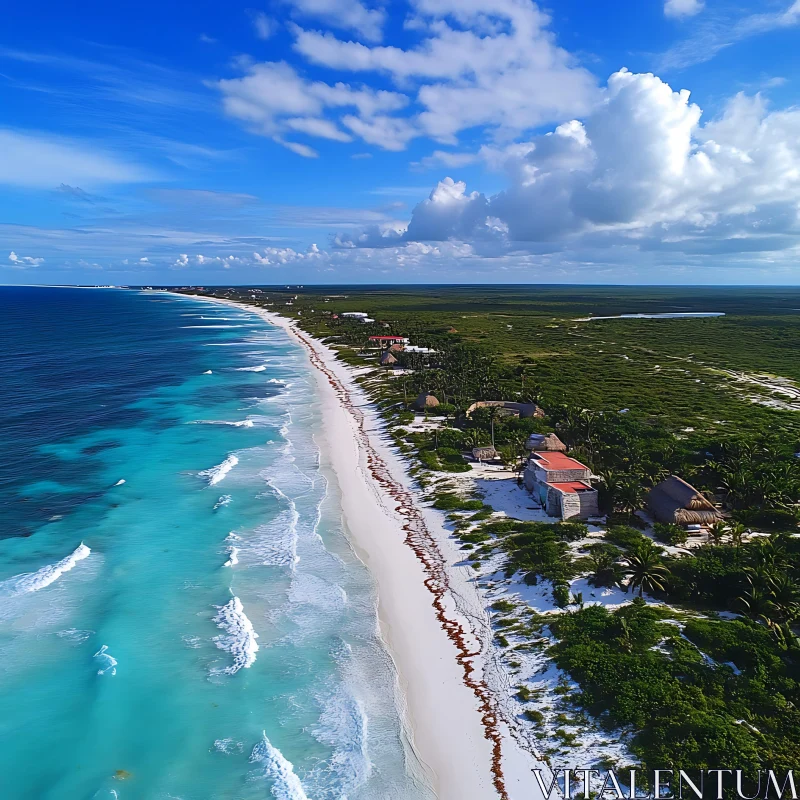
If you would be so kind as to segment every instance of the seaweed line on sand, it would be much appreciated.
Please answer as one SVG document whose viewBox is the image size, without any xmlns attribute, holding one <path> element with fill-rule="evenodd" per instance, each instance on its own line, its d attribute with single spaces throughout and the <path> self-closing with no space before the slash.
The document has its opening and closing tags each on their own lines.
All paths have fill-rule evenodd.
<svg viewBox="0 0 800 800">
<path fill-rule="evenodd" d="M 493 783 L 502 800 L 509 800 L 502 769 L 502 738 L 498 723 L 499 714 L 496 699 L 485 682 L 472 676 L 476 669 L 472 661 L 481 654 L 480 650 L 471 650 L 467 644 L 467 633 L 461 623 L 446 616 L 444 600 L 450 590 L 447 564 L 414 501 L 413 494 L 394 479 L 387 465 L 371 444 L 365 429 L 363 413 L 353 403 L 349 392 L 319 356 L 311 342 L 296 326 L 292 326 L 293 332 L 307 349 L 312 365 L 325 375 L 340 401 L 356 422 L 359 443 L 366 455 L 371 475 L 397 504 L 397 513 L 406 519 L 401 528 L 405 533 L 405 541 L 422 565 L 426 576 L 424 584 L 433 597 L 432 604 L 438 620 L 449 639 L 454 643 L 458 651 L 457 660 L 463 671 L 464 683 L 476 695 L 486 738 L 492 743 L 492 766 Z"/>
</svg>

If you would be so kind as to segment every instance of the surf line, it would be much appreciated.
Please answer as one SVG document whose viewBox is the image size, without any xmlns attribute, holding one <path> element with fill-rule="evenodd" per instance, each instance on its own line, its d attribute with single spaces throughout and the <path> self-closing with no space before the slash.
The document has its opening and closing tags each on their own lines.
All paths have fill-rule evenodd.
<svg viewBox="0 0 800 800">
<path fill-rule="evenodd" d="M 353 402 L 349 391 L 327 366 L 317 352 L 310 339 L 301 332 L 296 325 L 291 325 L 292 331 L 307 349 L 312 365 L 324 374 L 342 404 L 355 420 L 359 445 L 366 454 L 368 467 L 373 478 L 397 504 L 396 512 L 406 519 L 401 528 L 405 533 L 405 541 L 422 565 L 426 577 L 423 583 L 433 597 L 432 603 L 437 619 L 448 637 L 458 649 L 457 660 L 463 671 L 463 682 L 476 696 L 486 737 L 492 745 L 492 771 L 494 787 L 503 800 L 509 800 L 502 769 L 502 737 L 498 723 L 499 715 L 496 700 L 484 680 L 475 677 L 474 659 L 482 654 L 480 650 L 471 650 L 467 643 L 468 634 L 460 622 L 449 618 L 445 611 L 445 599 L 450 589 L 447 564 L 415 503 L 413 494 L 395 480 L 385 462 L 373 447 L 366 432 L 364 414 Z"/>
</svg>

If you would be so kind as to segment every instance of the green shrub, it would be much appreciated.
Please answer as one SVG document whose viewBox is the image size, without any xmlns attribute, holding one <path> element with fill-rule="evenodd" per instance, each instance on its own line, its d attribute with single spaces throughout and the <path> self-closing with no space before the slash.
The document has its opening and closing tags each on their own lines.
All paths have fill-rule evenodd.
<svg viewBox="0 0 800 800">
<path fill-rule="evenodd" d="M 587 524 L 575 522 L 562 522 L 554 525 L 554 532 L 562 539 L 569 542 L 573 542 L 578 541 L 587 537 L 589 532 Z"/>
<path fill-rule="evenodd" d="M 688 539 L 688 533 L 682 526 L 672 523 L 655 523 L 653 527 L 654 534 L 658 540 L 666 544 L 677 545 L 685 544 Z"/>
<path fill-rule="evenodd" d="M 617 513 L 612 513 L 607 516 L 607 526 L 624 526 L 636 528 L 642 530 L 646 529 L 646 524 L 641 518 L 634 514 L 615 512 Z"/>
<path fill-rule="evenodd" d="M 568 584 L 558 584 L 553 586 L 552 592 L 554 601 L 557 607 L 564 608 L 569 604 L 570 598 L 570 592 Z"/>
<path fill-rule="evenodd" d="M 646 538 L 641 532 L 629 526 L 622 525 L 608 526 L 605 537 L 607 540 L 627 550 L 634 548 Z"/>
</svg>

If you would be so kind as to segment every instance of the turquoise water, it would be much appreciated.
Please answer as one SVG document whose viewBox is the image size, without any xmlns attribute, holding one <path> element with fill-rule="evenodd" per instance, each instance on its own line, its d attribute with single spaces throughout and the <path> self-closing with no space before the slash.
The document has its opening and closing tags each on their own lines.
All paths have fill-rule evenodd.
<svg viewBox="0 0 800 800">
<path fill-rule="evenodd" d="M 151 293 L 0 289 L 5 312 L 0 337 L 8 379 L 0 393 L 6 413 L 0 426 L 6 458 L 0 477 L 0 790 L 2 798 L 178 798 L 185 800 L 220 798 L 419 798 L 429 796 L 407 773 L 390 663 L 378 637 L 373 585 L 346 542 L 336 485 L 315 443 L 320 411 L 309 366 L 297 344 L 250 312 Z"/>
</svg>

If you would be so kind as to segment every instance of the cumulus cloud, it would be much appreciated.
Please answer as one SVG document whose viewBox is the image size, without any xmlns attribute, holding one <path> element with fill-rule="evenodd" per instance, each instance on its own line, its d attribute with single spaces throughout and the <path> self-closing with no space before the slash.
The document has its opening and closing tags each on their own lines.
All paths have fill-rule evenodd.
<svg viewBox="0 0 800 800">
<path fill-rule="evenodd" d="M 368 46 L 358 42 L 340 40 L 331 34 L 298 29 L 295 49 L 313 63 L 339 70 L 387 73 L 401 88 L 411 80 L 421 83 L 415 99 L 423 107 L 414 124 L 421 132 L 445 143 L 455 143 L 458 132 L 476 126 L 491 126 L 503 137 L 588 110 L 595 98 L 596 84 L 590 73 L 578 65 L 570 54 L 556 45 L 548 26 L 551 19 L 528 0 L 412 0 L 417 27 L 428 34 L 417 46 L 407 49 L 390 46 Z"/>
<path fill-rule="evenodd" d="M 704 8 L 704 4 L 703 0 L 665 0 L 664 7 L 664 13 L 667 17 L 682 18 L 693 16 L 701 12 Z"/>
<path fill-rule="evenodd" d="M 10 251 L 8 258 L 8 261 L 14 266 L 20 268 L 26 268 L 32 266 L 38 266 L 45 262 L 45 258 L 38 258 L 27 256 L 18 256 L 14 251 Z"/>
<path fill-rule="evenodd" d="M 253 252 L 253 258 L 255 263 L 261 266 L 279 266 L 301 262 L 320 262 L 328 259 L 328 253 L 319 249 L 318 244 L 313 244 L 305 251 L 297 251 L 291 248 L 280 248 L 270 247 L 266 248 L 261 252 Z"/>
<path fill-rule="evenodd" d="M 39 133 L 6 129 L 0 129 L 0 184 L 34 188 L 52 188 L 63 184 L 68 187 L 76 185 L 91 186 L 143 182 L 158 177 L 149 170 L 110 153 L 105 152 L 92 143 Z"/>
<path fill-rule="evenodd" d="M 439 183 L 428 198 L 415 207 L 406 231 L 367 230 L 353 236 L 339 236 L 339 247 L 395 246 L 398 242 L 464 240 L 494 244 L 495 252 L 506 251 L 517 243 L 550 243 L 554 249 L 584 245 L 594 247 L 631 246 L 641 249 L 671 249 L 676 252 L 754 252 L 793 249 L 800 243 L 800 110 L 770 112 L 761 96 L 736 95 L 721 117 L 701 126 L 701 110 L 684 90 L 677 92 L 653 74 L 633 74 L 623 69 L 610 77 L 602 102 L 582 121 L 574 120 L 522 144 L 482 152 L 508 173 L 508 187 L 489 198 L 448 177 Z"/>
<path fill-rule="evenodd" d="M 312 136 L 341 141 L 349 141 L 353 138 L 335 122 L 325 117 L 326 112 L 358 111 L 358 115 L 347 114 L 342 121 L 352 131 L 370 140 L 387 127 L 382 114 L 403 108 L 409 100 L 399 93 L 362 87 L 356 88 L 344 83 L 329 84 L 321 81 L 309 81 L 284 61 L 247 64 L 245 76 L 220 80 L 216 85 L 222 94 L 224 108 L 227 114 L 242 121 L 255 132 L 272 137 L 281 144 L 303 156 L 313 157 L 317 154 L 311 147 L 286 140 L 285 135 L 292 132 L 301 132 Z M 394 133 L 395 139 L 402 134 Z"/>
<path fill-rule="evenodd" d="M 180 254 L 171 266 L 176 269 L 185 268 L 191 266 L 220 266 L 227 269 L 235 265 L 244 263 L 242 259 L 233 255 L 225 256 L 211 256 L 200 254 L 191 257 L 187 254 Z M 140 261 L 146 261 L 149 259 L 140 259 Z"/>
<path fill-rule="evenodd" d="M 586 113 L 598 98 L 597 80 L 557 43 L 549 25 L 551 19 L 530 0 L 409 0 L 412 9 L 411 26 L 422 35 L 419 43 L 406 49 L 369 43 L 378 37 L 366 35 L 364 26 L 351 22 L 355 18 L 383 19 L 383 12 L 367 8 L 355 0 L 290 0 L 299 14 L 324 19 L 330 26 L 358 29 L 367 43 L 293 25 L 295 51 L 314 65 L 345 72 L 369 74 L 371 79 L 394 81 L 397 92 L 308 80 L 284 62 L 256 63 L 241 59 L 242 77 L 217 81 L 226 113 L 257 133 L 270 136 L 302 155 L 311 156 L 316 152 L 307 144 L 292 148 L 288 132 L 345 142 L 355 137 L 387 150 L 402 151 L 414 137 L 428 136 L 446 145 L 456 145 L 460 134 L 467 129 L 486 128 L 499 140 L 506 141 L 543 124 Z"/>
<path fill-rule="evenodd" d="M 369 41 L 380 41 L 382 37 L 382 28 L 386 18 L 385 10 L 378 8 L 369 8 L 358 0 L 287 0 L 299 15 L 319 19 L 336 28 L 354 31 Z"/>
</svg>

